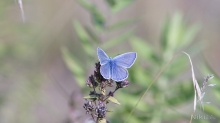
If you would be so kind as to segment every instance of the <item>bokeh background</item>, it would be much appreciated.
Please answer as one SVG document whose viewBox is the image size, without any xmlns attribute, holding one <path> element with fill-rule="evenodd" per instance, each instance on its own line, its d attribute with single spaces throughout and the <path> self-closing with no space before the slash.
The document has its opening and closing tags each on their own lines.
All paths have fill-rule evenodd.
<svg viewBox="0 0 220 123">
<path fill-rule="evenodd" d="M 216 0 L 168 0 L 164 1 L 158 0 L 123 0 L 119 1 L 115 0 L 23 0 L 23 7 L 25 18 L 24 22 L 21 13 L 20 5 L 17 0 L 0 0 L 0 123 L 81 123 L 89 118 L 82 106 L 84 102 L 83 97 L 87 95 L 90 89 L 84 85 L 89 75 L 93 73 L 94 67 L 94 63 L 98 61 L 96 53 L 96 48 L 101 46 L 111 57 L 126 52 L 133 51 L 138 53 L 138 58 L 133 67 L 129 70 L 130 74 L 129 78 L 130 86 L 117 92 L 116 97 L 121 104 L 120 106 L 112 104 L 108 107 L 115 112 L 107 113 L 107 119 L 113 123 L 120 123 L 124 121 L 140 96 L 148 86 L 153 79 L 166 63 L 176 54 L 183 50 L 190 54 L 194 64 L 196 76 L 200 85 L 202 85 L 203 77 L 209 74 L 214 74 L 216 77 L 209 82 L 214 83 L 218 86 L 206 89 L 206 94 L 203 100 L 212 103 L 205 106 L 204 112 L 198 105 L 196 115 L 208 116 L 208 119 L 194 119 L 193 122 L 204 123 L 215 123 L 220 122 L 220 89 L 219 85 L 220 67 L 219 49 L 220 43 L 220 1 Z M 193 98 L 194 94 L 190 68 L 187 57 L 183 55 L 179 55 L 168 67 L 155 83 L 129 119 L 129 123 L 143 123 L 147 122 L 156 123 L 185 123 L 189 122 L 193 107 Z"/>
</svg>

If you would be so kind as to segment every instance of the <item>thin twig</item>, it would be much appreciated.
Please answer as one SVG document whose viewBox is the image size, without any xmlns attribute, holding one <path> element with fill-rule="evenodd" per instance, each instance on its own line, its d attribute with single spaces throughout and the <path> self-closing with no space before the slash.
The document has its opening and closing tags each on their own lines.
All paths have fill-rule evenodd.
<svg viewBox="0 0 220 123">
<path fill-rule="evenodd" d="M 97 116 L 96 123 L 98 123 L 99 119 Z"/>
<path fill-rule="evenodd" d="M 25 23 L 26 20 L 24 12 L 22 0 L 18 0 L 18 2 L 20 9 L 23 23 Z"/>
<path fill-rule="evenodd" d="M 190 123 L 192 122 L 192 119 L 195 112 L 193 110 L 193 113 L 191 115 Z"/>
<path fill-rule="evenodd" d="M 117 85 L 116 89 L 111 93 L 113 94 L 119 89 Z M 109 94 L 106 98 L 106 99 L 103 100 L 103 102 L 107 100 L 110 96 Z"/>
<path fill-rule="evenodd" d="M 91 114 L 91 115 L 94 121 L 95 121 L 95 119 L 92 113 Z"/>
</svg>

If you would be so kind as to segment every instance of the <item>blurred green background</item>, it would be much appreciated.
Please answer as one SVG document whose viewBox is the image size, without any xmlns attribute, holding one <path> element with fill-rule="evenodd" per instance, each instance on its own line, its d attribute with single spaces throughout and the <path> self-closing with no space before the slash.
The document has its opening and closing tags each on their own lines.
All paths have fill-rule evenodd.
<svg viewBox="0 0 220 123">
<path fill-rule="evenodd" d="M 89 118 L 82 106 L 84 102 L 82 97 L 88 94 L 90 90 L 85 85 L 88 76 L 93 73 L 94 67 L 94 63 L 98 61 L 96 53 L 97 47 L 101 47 L 108 55 L 112 57 L 125 52 L 133 51 L 138 53 L 138 57 L 134 65 L 129 69 L 130 77 L 129 75 L 130 86 L 117 92 L 115 95 L 121 105 L 111 105 L 107 107 L 115 112 L 107 113 L 107 119 L 112 123 L 121 123 L 125 120 L 139 98 L 144 91 L 157 74 L 173 56 L 181 51 L 185 51 L 191 55 L 194 64 L 196 77 L 200 85 L 202 85 L 203 77 L 209 74 L 214 74 L 215 78 L 209 81 L 218 85 L 211 88 L 207 88 L 204 100 L 212 103 L 205 106 L 204 111 L 198 106 L 195 116 L 201 115 L 209 117 L 206 119 L 194 119 L 193 123 L 220 123 L 220 91 L 219 80 L 220 60 L 219 56 L 220 36 L 220 1 L 216 0 L 205 1 L 203 0 L 168 0 L 164 1 L 158 0 L 151 1 L 143 0 L 32 0 L 23 0 L 24 13 L 26 18 L 25 22 L 22 21 L 21 10 L 17 0 L 0 0 L 0 123 L 82 123 Z M 151 88 L 145 97 L 139 104 L 136 110 L 129 119 L 129 123 L 188 123 L 193 109 L 193 98 L 194 94 L 190 68 L 187 57 L 183 55 L 179 55 L 168 67 L 162 74 Z"/>
</svg>

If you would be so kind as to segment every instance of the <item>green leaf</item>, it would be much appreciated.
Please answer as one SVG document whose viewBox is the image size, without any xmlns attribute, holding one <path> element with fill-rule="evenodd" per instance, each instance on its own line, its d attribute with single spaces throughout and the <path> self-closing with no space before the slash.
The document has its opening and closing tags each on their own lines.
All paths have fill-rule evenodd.
<svg viewBox="0 0 220 123">
<path fill-rule="evenodd" d="M 94 50 L 90 41 L 90 37 L 79 22 L 75 20 L 73 24 L 75 29 L 80 41 L 81 41 L 82 45 L 84 49 L 88 55 L 93 56 L 94 54 Z"/>
<path fill-rule="evenodd" d="M 161 41 L 162 41 L 163 56 L 164 61 L 167 61 L 172 58 L 176 49 L 179 49 L 188 45 L 192 42 L 195 37 L 195 36 L 199 29 L 199 25 L 196 25 L 189 27 L 188 28 L 186 22 L 183 21 L 183 14 L 179 12 L 178 12 L 174 14 L 174 16 L 170 19 L 166 19 L 163 30 L 162 37 Z"/>
<path fill-rule="evenodd" d="M 220 117 L 219 108 L 213 105 L 205 105 L 204 110 L 205 112 L 212 115 L 216 118 L 216 116 L 219 120 Z"/>
<path fill-rule="evenodd" d="M 183 25 L 183 15 L 179 12 L 178 12 L 174 14 L 174 15 L 171 19 L 169 18 L 166 19 L 164 25 L 162 33 L 162 40 L 161 38 L 162 43 L 161 47 L 162 47 L 164 53 L 164 57 L 168 59 L 170 59 L 173 54 L 173 53 L 179 44 L 182 40 L 184 32 L 185 25 Z"/>
<path fill-rule="evenodd" d="M 147 60 L 152 62 L 153 63 L 157 63 L 159 58 L 157 58 L 157 55 L 156 57 L 155 52 L 151 45 L 147 43 L 147 42 L 140 38 L 134 36 L 130 38 L 130 42 L 132 47 L 137 53 L 139 58 L 141 58 L 143 60 Z"/>
<path fill-rule="evenodd" d="M 170 78 L 170 79 L 174 78 L 180 74 L 181 74 L 185 71 L 184 70 L 188 69 L 187 65 L 188 66 L 187 62 L 188 63 L 187 59 L 184 57 L 177 57 L 175 60 L 174 59 L 170 65 L 170 67 L 166 68 L 165 72 L 167 72 L 167 75 L 172 78 Z"/>
<path fill-rule="evenodd" d="M 183 20 L 183 14 L 179 12 L 176 12 L 173 17 L 170 20 L 169 18 L 165 20 L 164 27 L 162 33 L 162 38 L 161 36 L 162 43 L 162 47 L 164 51 L 166 51 L 165 55 L 166 54 L 171 54 L 168 52 L 173 52 L 175 49 L 180 48 L 181 48 L 190 44 L 190 42 L 192 42 L 200 28 L 201 27 L 197 24 L 190 27 L 188 27 L 186 23 Z"/>
<path fill-rule="evenodd" d="M 106 1 L 109 5 L 111 8 L 115 6 L 116 5 L 116 1 L 114 0 L 106 0 Z"/>
<path fill-rule="evenodd" d="M 128 123 L 143 123 L 143 120 L 142 119 L 138 117 L 133 115 L 134 116 L 130 116 L 129 118 L 129 122 L 125 122 Z M 123 118 L 126 119 L 127 119 L 127 117 Z M 125 119 L 124 121 L 126 121 Z M 144 123 L 146 123 L 145 121 Z M 128 114 L 127 113 L 127 115 L 128 115 Z"/>
<path fill-rule="evenodd" d="M 177 13 L 172 17 L 169 29 L 168 39 L 167 42 L 168 40 L 167 45 L 169 50 L 170 49 L 171 51 L 175 49 L 180 39 L 180 38 L 182 31 L 182 23 L 183 25 L 182 20 L 183 16 L 182 14 L 178 12 L 179 13 Z"/>
<path fill-rule="evenodd" d="M 92 15 L 92 20 L 94 24 L 97 29 L 97 30 L 101 30 L 104 25 L 105 21 L 104 17 L 96 8 L 94 12 L 93 10 L 91 17 Z"/>
<path fill-rule="evenodd" d="M 217 99 L 218 101 L 220 101 L 220 96 L 219 93 L 220 93 L 220 88 L 219 88 L 218 87 L 216 88 L 216 87 L 214 88 L 214 94 L 216 99 Z M 218 89 L 217 88 L 218 88 Z"/>
<path fill-rule="evenodd" d="M 101 119 L 100 118 L 99 123 L 107 123 L 106 119 Z"/>
<path fill-rule="evenodd" d="M 70 71 L 74 74 L 76 81 L 80 87 L 84 87 L 85 85 L 84 72 L 81 65 L 77 60 L 76 58 L 72 56 L 66 48 L 62 47 L 61 49 L 62 53 L 62 56 L 66 64 Z"/>
<path fill-rule="evenodd" d="M 133 24 L 139 20 L 141 19 L 139 18 L 133 18 L 135 19 L 126 20 L 119 22 L 118 22 L 115 24 L 111 25 L 108 27 L 108 31 L 112 31 L 117 29 L 121 29 L 122 28 L 130 25 Z"/>
<path fill-rule="evenodd" d="M 104 24 L 104 20 L 105 22 L 104 17 L 101 13 L 97 8 L 96 6 L 92 4 L 87 1 L 83 0 L 77 0 L 78 2 L 79 3 L 91 13 L 92 21 L 94 22 L 95 26 L 97 26 L 99 28 L 103 26 Z"/>
<path fill-rule="evenodd" d="M 201 26 L 197 24 L 194 25 L 185 30 L 184 31 L 184 35 L 182 37 L 182 41 L 181 39 L 180 46 L 182 47 L 186 46 L 190 44 L 190 42 L 192 42 L 199 30 L 200 30 Z"/>
<path fill-rule="evenodd" d="M 129 31 L 125 33 L 120 36 L 113 39 L 109 41 L 108 41 L 101 46 L 103 49 L 108 49 L 117 45 L 120 43 L 124 42 L 125 41 L 130 37 L 133 35 L 134 31 Z"/>
<path fill-rule="evenodd" d="M 130 73 L 129 75 L 133 78 L 134 78 L 136 84 L 137 84 L 142 87 L 147 87 L 152 80 L 151 78 L 153 78 L 144 70 L 147 69 L 139 65 L 141 64 L 137 63 L 136 63 L 129 72 Z M 136 62 L 138 62 L 137 60 Z"/>
<path fill-rule="evenodd" d="M 109 110 L 106 111 L 109 112 L 113 112 L 115 111 Z"/>
<path fill-rule="evenodd" d="M 86 9 L 90 11 L 94 11 L 92 10 L 96 8 L 93 7 L 95 6 L 93 5 L 87 1 L 83 0 L 78 0 L 76 1 Z"/>
<path fill-rule="evenodd" d="M 96 99 L 98 97 L 95 95 L 91 95 L 83 97 L 85 99 Z"/>
<path fill-rule="evenodd" d="M 94 42 L 99 43 L 101 42 L 98 36 L 95 32 L 95 31 L 90 28 L 86 27 L 85 26 L 85 31 L 86 29 L 87 33 Z"/>
<path fill-rule="evenodd" d="M 161 36 L 162 34 L 161 39 L 161 47 L 163 50 L 164 52 L 167 48 L 168 36 L 169 32 L 170 22 L 170 18 L 167 17 L 164 22 L 162 30 L 162 32 Z"/>
<path fill-rule="evenodd" d="M 123 97 L 123 101 L 122 99 L 121 101 L 125 107 L 133 108 L 136 104 L 139 99 L 139 94 L 138 96 L 136 95 L 130 96 L 133 94 L 131 93 L 128 92 L 124 93 L 117 93 L 116 97 L 117 95 L 118 99 L 119 97 Z M 139 112 L 143 112 L 146 111 L 150 109 L 149 105 L 145 102 L 146 100 L 144 101 L 140 101 L 136 108 L 136 110 L 141 111 Z M 146 87 L 147 89 L 147 86 Z"/>
<path fill-rule="evenodd" d="M 193 87 L 193 83 L 192 85 L 191 81 L 186 80 L 181 83 L 175 84 L 171 84 L 173 85 L 167 86 L 170 88 L 167 88 L 165 97 L 166 101 L 167 104 L 171 106 L 176 106 L 184 103 L 185 102 L 186 102 L 192 99 L 194 95 L 192 93 L 194 92 Z"/>
<path fill-rule="evenodd" d="M 117 0 L 115 6 L 112 7 L 111 10 L 116 13 L 117 12 L 118 12 L 123 9 L 134 1 L 135 0 Z"/>
<path fill-rule="evenodd" d="M 116 98 L 115 100 L 115 98 L 111 96 L 107 99 L 110 101 L 116 104 L 120 105 L 120 104 Z"/>
</svg>

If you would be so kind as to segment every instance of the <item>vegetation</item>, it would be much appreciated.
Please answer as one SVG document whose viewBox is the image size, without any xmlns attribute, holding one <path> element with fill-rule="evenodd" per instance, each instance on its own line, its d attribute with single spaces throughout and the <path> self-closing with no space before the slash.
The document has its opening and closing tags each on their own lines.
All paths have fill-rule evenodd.
<svg viewBox="0 0 220 123">
<path fill-rule="evenodd" d="M 93 4 L 83 0 L 78 0 L 79 4 L 83 6 L 90 14 L 93 27 L 84 26 L 76 20 L 74 20 L 74 27 L 86 55 L 89 60 L 86 66 L 78 61 L 76 57 L 70 54 L 67 49 L 63 49 L 64 58 L 68 66 L 72 72 L 79 86 L 83 89 L 85 88 L 86 76 L 86 68 L 90 68 L 94 62 L 99 59 L 94 55 L 98 46 L 106 50 L 118 48 L 121 50 L 113 51 L 114 54 L 118 54 L 122 50 L 127 50 L 127 46 L 131 47 L 131 51 L 137 52 L 138 56 L 137 60 L 133 67 L 129 71 L 129 78 L 130 84 L 129 89 L 124 89 L 119 91 L 115 98 L 123 105 L 114 109 L 114 112 L 110 112 L 110 122 L 117 123 L 123 122 L 128 118 L 130 123 L 137 123 L 150 122 L 154 123 L 165 122 L 169 122 L 181 120 L 190 121 L 191 111 L 189 110 L 179 111 L 183 108 L 189 108 L 189 106 L 184 106 L 184 103 L 191 101 L 193 105 L 194 90 L 191 77 L 184 77 L 187 71 L 189 71 L 189 63 L 187 58 L 182 55 L 173 60 L 150 89 L 147 96 L 138 104 L 134 113 L 130 117 L 129 114 L 134 107 L 139 98 L 158 72 L 170 61 L 175 54 L 180 53 L 181 50 L 187 50 L 188 53 L 195 55 L 200 52 L 197 44 L 191 45 L 201 27 L 197 24 L 189 25 L 184 19 L 183 13 L 178 12 L 172 16 L 165 19 L 161 34 L 160 47 L 157 49 L 140 37 L 134 34 L 134 29 L 128 30 L 110 40 L 103 40 L 103 38 L 113 31 L 128 27 L 140 19 L 133 19 L 117 22 L 111 25 L 106 25 L 109 21 Z M 129 2 L 119 2 L 112 0 L 107 0 L 106 3 L 109 7 L 111 16 L 112 16 L 119 11 L 124 9 L 134 1 L 130 0 Z M 208 110 L 214 110 L 211 112 L 217 112 L 214 105 L 208 105 L 201 113 L 206 113 L 209 115 L 220 118 L 218 114 L 212 113 Z M 212 73 L 211 71 L 203 70 L 208 68 L 203 61 L 201 64 L 204 69 L 199 69 L 205 74 Z M 213 122 L 214 119 L 203 121 L 204 122 Z M 201 122 L 199 119 L 192 122 Z M 217 76 L 213 81 L 218 81 Z M 190 109 L 194 109 L 192 105 Z"/>
</svg>

